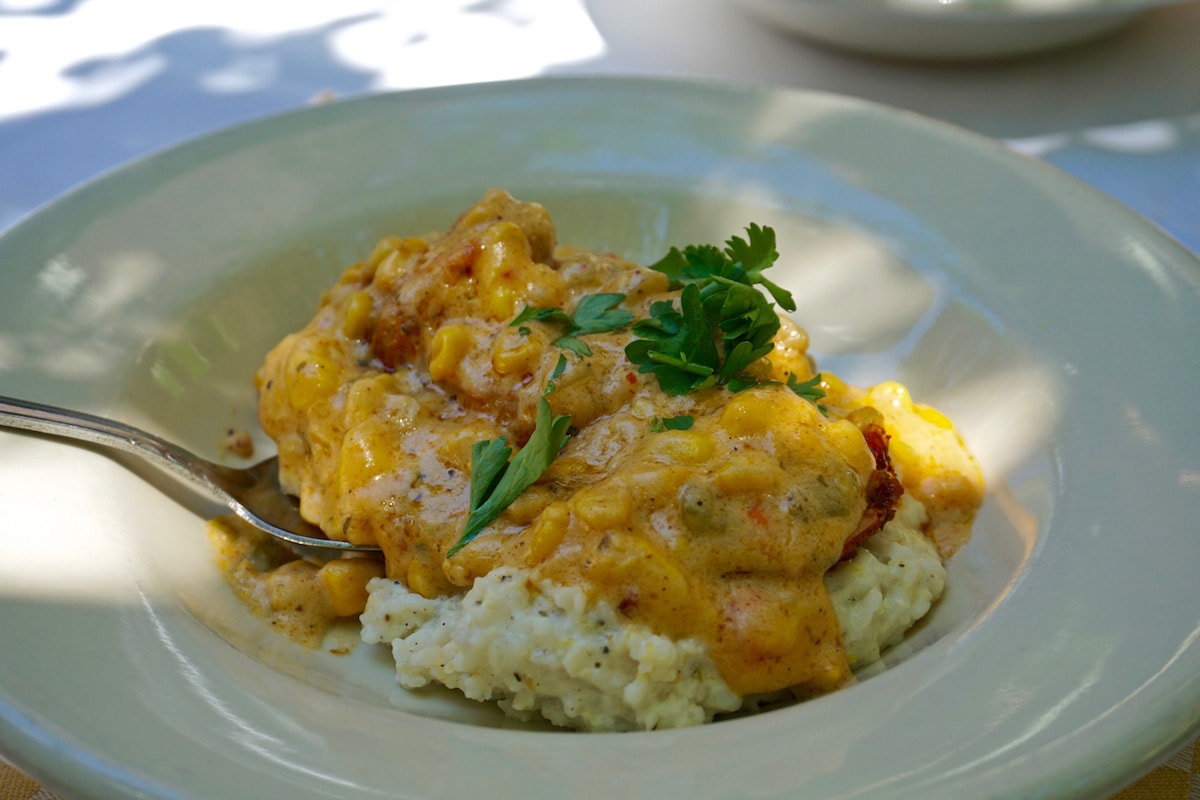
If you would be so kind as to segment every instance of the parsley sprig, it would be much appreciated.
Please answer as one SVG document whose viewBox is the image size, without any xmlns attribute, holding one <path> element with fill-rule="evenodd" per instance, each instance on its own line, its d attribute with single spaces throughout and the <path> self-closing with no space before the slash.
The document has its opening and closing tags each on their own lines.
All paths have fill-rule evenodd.
<svg viewBox="0 0 1200 800">
<path fill-rule="evenodd" d="M 527 330 L 523 323 L 531 321 L 556 322 L 566 324 L 567 332 L 553 342 L 554 345 L 569 350 L 581 358 L 592 354 L 591 349 L 578 337 L 585 334 L 616 331 L 633 321 L 633 316 L 626 310 L 615 307 L 625 299 L 624 293 L 597 293 L 582 297 L 577 304 L 573 315 L 558 307 L 525 307 L 509 325 Z"/>
<path fill-rule="evenodd" d="M 721 384 L 736 392 L 758 383 L 744 371 L 774 348 L 773 339 L 781 326 L 774 304 L 792 312 L 797 307 L 790 293 L 762 275 L 778 259 L 773 229 L 752 224 L 746 228 L 747 238 L 731 237 L 723 250 L 709 244 L 674 249 L 650 267 L 669 276 L 671 288 L 681 290 L 678 309 L 672 301 L 656 301 L 649 308 L 649 317 L 633 324 L 634 339 L 625 349 L 627 358 L 643 373 L 654 372 L 665 394 L 676 395 Z M 452 556 L 469 543 L 544 474 L 569 439 L 571 416 L 554 414 L 546 398 L 566 368 L 566 357 L 561 355 L 538 402 L 534 432 L 514 458 L 505 437 L 476 442 L 472 447 L 469 510 L 464 531 L 446 555 Z M 527 336 L 529 321 L 565 324 L 566 332 L 552 343 L 582 358 L 593 353 L 580 336 L 618 330 L 633 322 L 632 314 L 617 307 L 626 297 L 618 293 L 599 293 L 582 297 L 571 314 L 560 308 L 527 307 L 509 324 Z M 786 384 L 799 396 L 814 402 L 824 397 L 820 375 L 802 383 L 792 374 Z M 652 431 L 688 430 L 695 420 L 689 414 L 651 420 Z"/>
<path fill-rule="evenodd" d="M 632 325 L 636 339 L 626 347 L 626 356 L 642 373 L 653 372 L 665 394 L 676 395 L 721 384 L 736 392 L 756 383 L 744 370 L 773 349 L 773 339 L 780 326 L 775 306 L 757 287 L 765 289 L 775 303 L 789 311 L 797 308 L 791 293 L 762 275 L 778 259 L 774 229 L 753 224 L 746 228 L 747 238 L 731 237 L 723 250 L 711 245 L 693 245 L 680 250 L 676 248 L 650 267 L 669 276 L 671 288 L 681 289 L 678 310 L 672 301 L 657 301 L 650 306 L 650 317 Z"/>
<path fill-rule="evenodd" d="M 570 415 L 554 415 L 545 395 L 554 390 L 552 385 L 539 399 L 534 430 L 525 446 L 509 461 L 512 449 L 503 437 L 475 442 L 471 452 L 471 476 L 468 517 L 460 538 L 447 553 L 447 557 L 454 555 L 475 538 L 547 470 L 569 438 Z"/>
</svg>

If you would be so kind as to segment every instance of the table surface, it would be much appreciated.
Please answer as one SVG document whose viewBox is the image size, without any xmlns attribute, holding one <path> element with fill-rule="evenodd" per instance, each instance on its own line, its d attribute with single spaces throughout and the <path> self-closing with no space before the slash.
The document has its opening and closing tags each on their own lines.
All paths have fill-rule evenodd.
<svg viewBox="0 0 1200 800">
<path fill-rule="evenodd" d="M 1200 2 L 1179 3 L 1152 10 L 1118 32 L 1085 44 L 1034 56 L 974 63 L 927 63 L 870 58 L 830 49 L 769 28 L 728 0 L 441 0 L 434 2 L 347 0 L 279 4 L 226 0 L 0 0 L 0 231 L 84 181 L 138 157 L 204 133 L 334 96 L 549 75 L 621 74 L 703 78 L 835 92 L 905 108 L 998 138 L 1099 188 L 1150 219 L 1196 253 L 1200 248 Z M 1200 800 L 1200 753 L 1194 743 L 1117 796 L 1122 799 Z M 0 763 L 0 800 L 54 797 L 14 769 Z"/>
</svg>

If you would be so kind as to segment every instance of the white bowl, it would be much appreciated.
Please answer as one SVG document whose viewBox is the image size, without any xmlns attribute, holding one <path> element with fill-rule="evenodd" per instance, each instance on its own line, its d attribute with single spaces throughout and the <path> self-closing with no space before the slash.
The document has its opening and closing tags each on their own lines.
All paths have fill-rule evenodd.
<svg viewBox="0 0 1200 800">
<path fill-rule="evenodd" d="M 934 60 L 983 59 L 1025 55 L 1085 41 L 1120 28 L 1151 7 L 1170 3 L 1153 0 L 736 0 L 760 18 L 778 27 L 831 45 L 881 56 Z"/>
<path fill-rule="evenodd" d="M 548 204 L 563 241 L 650 260 L 674 244 L 722 240 L 753 220 L 776 228 L 783 257 L 775 278 L 793 289 L 823 365 L 858 383 L 898 377 L 957 421 L 982 462 L 991 488 L 972 540 L 950 564 L 950 589 L 926 623 L 855 686 L 787 709 L 687 730 L 600 736 L 510 729 L 491 711 L 441 692 L 401 691 L 385 649 L 353 645 L 354 629 L 339 631 L 330 649 L 306 650 L 283 641 L 237 602 L 214 568 L 202 528 L 210 506 L 144 483 L 128 460 L 25 435 L 0 433 L 0 752 L 68 797 L 301 800 L 406 797 L 640 798 L 809 797 L 945 800 L 986 797 L 1096 798 L 1164 759 L 1200 727 L 1200 650 L 1195 572 L 1200 561 L 1200 453 L 1194 403 L 1200 395 L 1200 263 L 1173 240 L 1106 196 L 995 142 L 888 108 L 822 95 L 685 82 L 595 79 L 496 84 L 375 96 L 297 112 L 217 134 L 143 160 L 58 201 L 0 237 L 0 392 L 121 416 L 213 456 L 227 426 L 254 427 L 253 371 L 269 346 L 309 317 L 322 290 L 381 235 L 443 228 L 490 185 Z"/>
</svg>

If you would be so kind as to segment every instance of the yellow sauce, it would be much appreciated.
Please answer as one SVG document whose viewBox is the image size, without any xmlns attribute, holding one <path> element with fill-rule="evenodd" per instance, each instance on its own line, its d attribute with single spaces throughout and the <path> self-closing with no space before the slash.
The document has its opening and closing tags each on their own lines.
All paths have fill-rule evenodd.
<svg viewBox="0 0 1200 800">
<path fill-rule="evenodd" d="M 751 367 L 763 384 L 736 394 L 719 387 L 672 398 L 625 359 L 629 330 L 587 335 L 591 356 L 567 355 L 565 369 L 546 398 L 556 414 L 570 415 L 573 435 L 548 471 L 474 541 L 449 558 L 468 513 L 472 445 L 502 436 L 519 448 L 531 435 L 537 405 L 564 351 L 552 343 L 563 329 L 547 323 L 508 324 L 526 305 L 573 309 L 581 297 L 604 291 L 626 295 L 620 306 L 641 319 L 655 300 L 678 298 L 664 275 L 611 256 L 557 247 L 555 230 L 544 208 L 492 190 L 441 236 L 384 239 L 367 260 L 351 266 L 325 296 L 312 322 L 271 351 L 257 377 L 262 425 L 279 446 L 282 479 L 301 499 L 301 511 L 332 538 L 382 546 L 388 575 L 427 597 L 462 592 L 474 579 L 502 565 L 518 565 L 555 582 L 576 585 L 659 633 L 704 640 L 728 685 L 741 695 L 791 688 L 812 693 L 833 689 L 850 678 L 837 621 L 821 580 L 863 521 L 875 458 L 860 428 L 864 419 L 881 420 L 890 437 L 899 480 L 930 508 L 930 532 L 946 556 L 962 543 L 983 492 L 979 472 L 952 426 L 933 410 L 914 404 L 896 383 L 862 393 L 830 379 L 824 412 L 779 382 L 813 377 L 804 331 L 785 319 L 772 354 Z M 683 415 L 695 418 L 688 430 L 659 430 L 653 421 Z"/>
</svg>

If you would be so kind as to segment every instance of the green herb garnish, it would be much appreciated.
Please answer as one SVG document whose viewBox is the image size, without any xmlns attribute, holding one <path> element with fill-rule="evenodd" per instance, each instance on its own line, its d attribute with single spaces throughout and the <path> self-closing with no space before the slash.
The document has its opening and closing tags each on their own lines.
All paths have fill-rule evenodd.
<svg viewBox="0 0 1200 800">
<path fill-rule="evenodd" d="M 688 430 L 694 425 L 694 417 L 690 415 L 680 415 L 675 417 L 664 418 L 654 417 L 651 422 L 651 430 L 654 432 L 661 432 L 665 430 Z"/>
<path fill-rule="evenodd" d="M 807 381 L 801 382 L 796 378 L 795 374 L 788 374 L 787 386 L 797 395 L 814 403 L 822 399 L 826 396 L 826 392 L 819 386 L 822 381 L 822 375 L 819 373 Z"/>
<path fill-rule="evenodd" d="M 746 229 L 748 240 L 735 236 L 728 240 L 723 251 L 712 245 L 692 245 L 681 250 L 674 248 L 662 259 L 650 267 L 671 277 L 673 289 L 691 282 L 707 283 L 712 277 L 721 277 L 748 285 L 762 285 L 780 306 L 791 312 L 796 309 L 791 293 L 764 277 L 763 272 L 778 260 L 775 232 L 772 228 L 751 223 Z"/>
<path fill-rule="evenodd" d="M 743 372 L 775 347 L 772 340 L 781 325 L 774 305 L 756 286 L 762 286 L 779 305 L 789 311 L 797 308 L 791 294 L 762 275 L 778 258 L 773 229 L 752 224 L 746 229 L 748 241 L 736 236 L 728 240 L 723 251 L 712 245 L 690 246 L 682 250 L 675 248 L 650 267 L 669 276 L 672 288 L 681 289 L 679 309 L 670 301 L 657 301 L 650 307 L 650 317 L 634 324 L 633 331 L 637 338 L 626 347 L 626 357 L 643 372 L 654 372 L 664 393 L 675 395 L 722 384 L 737 392 L 757 383 Z"/>
<path fill-rule="evenodd" d="M 762 275 L 777 259 L 774 230 L 753 224 L 745 229 L 749 238 L 731 237 L 723 250 L 707 245 L 674 248 L 651 268 L 668 275 L 672 288 L 681 290 L 678 309 L 671 300 L 652 303 L 648 317 L 633 324 L 635 339 L 626 346 L 626 357 L 643 372 L 654 372 L 664 393 L 673 395 L 721 384 L 736 392 L 758 383 L 744 371 L 774 348 L 773 339 L 780 327 L 775 303 L 789 311 L 797 308 L 790 293 Z M 533 434 L 514 458 L 505 437 L 476 442 L 472 448 L 469 511 L 462 535 L 446 554 L 452 556 L 468 544 L 544 474 L 569 438 L 570 416 L 554 414 L 546 398 L 567 366 L 566 357 L 561 354 L 538 404 Z M 630 313 L 617 307 L 626 297 L 618 293 L 599 293 L 582 297 L 571 315 L 561 308 L 527 307 L 510 324 L 523 335 L 530 334 L 529 321 L 564 324 L 567 331 L 552 343 L 582 358 L 593 353 L 580 336 L 618 330 L 634 321 Z M 802 383 L 792 375 L 786 384 L 798 395 L 814 401 L 824 396 L 818 376 Z M 691 415 L 652 419 L 651 430 L 689 430 L 695 422 Z M 759 290 L 760 286 L 773 298 L 774 304 Z"/>
<path fill-rule="evenodd" d="M 544 393 L 539 399 L 534 430 L 525 446 L 509 461 L 512 448 L 508 446 L 504 437 L 476 442 L 472 447 L 471 458 L 470 510 L 461 536 L 448 552 L 447 557 L 454 555 L 476 537 L 548 469 L 569 437 L 570 416 L 566 415 L 554 415 Z"/>
<path fill-rule="evenodd" d="M 585 334 L 616 331 L 633 321 L 632 313 L 615 307 L 625 299 L 625 295 L 618 293 L 598 293 L 585 296 L 577 303 L 573 316 L 560 308 L 526 306 L 510 324 L 528 330 L 522 324 L 529 321 L 555 322 L 567 324 L 567 333 L 553 341 L 554 345 L 569 350 L 581 358 L 592 354 L 590 348 L 578 337 Z"/>
<path fill-rule="evenodd" d="M 543 397 L 553 392 L 556 388 L 556 381 L 565 371 L 567 364 L 566 357 L 560 354 L 555 366 L 550 375 L 545 389 L 543 393 Z"/>
</svg>

